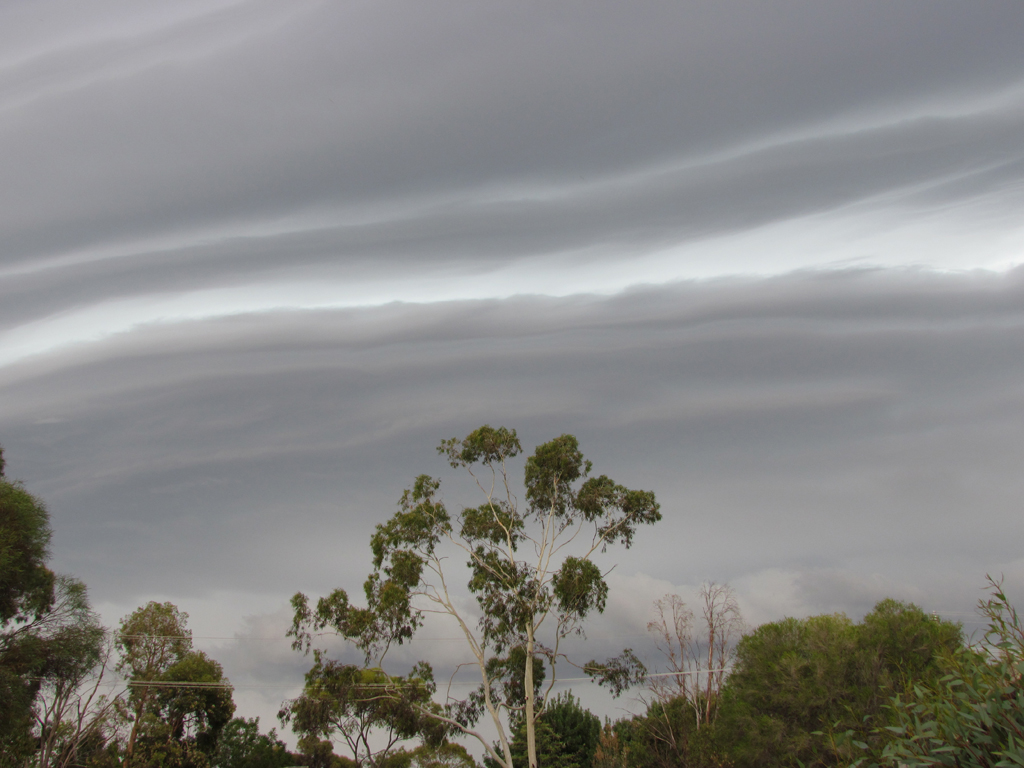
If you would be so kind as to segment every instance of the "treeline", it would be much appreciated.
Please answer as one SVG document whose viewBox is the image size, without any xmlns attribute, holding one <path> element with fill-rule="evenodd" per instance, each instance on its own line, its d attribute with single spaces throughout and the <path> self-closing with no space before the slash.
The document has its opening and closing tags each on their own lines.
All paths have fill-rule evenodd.
<svg viewBox="0 0 1024 768">
<path fill-rule="evenodd" d="M 954 766 L 958 768 L 1024 765 L 1024 637 L 1016 613 L 995 583 L 990 598 L 980 606 L 991 624 L 984 643 L 967 645 L 960 625 L 928 614 L 915 605 L 886 598 L 856 624 L 842 613 L 767 623 L 747 633 L 721 658 L 703 642 L 694 642 L 693 616 L 677 598 L 659 601 L 659 619 L 652 623 L 669 666 L 675 664 L 675 672 L 651 677 L 638 696 L 646 702 L 644 713 L 603 722 L 569 692 L 550 699 L 538 721 L 536 731 L 537 763 L 544 768 L 819 768 L 826 766 Z M 472 768 L 476 763 L 456 744 L 439 751 L 425 742 L 418 750 L 381 753 L 360 763 L 387 768 L 422 766 Z M 513 726 L 512 756 L 516 768 L 528 768 L 525 725 L 521 720 Z M 339 768 L 355 765 L 355 760 L 331 754 L 329 742 L 320 742 L 319 766 Z M 350 715 L 371 708 L 369 691 L 348 690 L 345 700 Z M 723 661 L 730 664 L 730 672 L 720 679 L 715 672 Z M 497 766 L 496 760 L 484 758 L 486 768 Z"/>
<path fill-rule="evenodd" d="M 785 619 L 748 630 L 728 586 L 705 584 L 694 612 L 673 594 L 655 602 L 650 629 L 662 658 L 649 670 L 628 648 L 616 658 L 580 665 L 598 683 L 639 698 L 643 713 L 603 722 L 570 693 L 552 696 L 558 640 L 578 631 L 588 609 L 603 610 L 607 588 L 599 570 L 586 559 L 605 541 L 631 542 L 634 523 L 650 524 L 660 516 L 652 494 L 616 485 L 604 476 L 593 478 L 571 435 L 540 446 L 526 464 L 527 511 L 516 509 L 513 496 L 461 511 L 457 527 L 435 495 L 440 483 L 424 475 L 403 497 L 397 514 L 372 537 L 375 569 L 366 582 L 367 608 L 355 607 L 341 589 L 312 605 L 301 593 L 294 598 L 293 648 L 314 656 L 301 695 L 283 703 L 278 717 L 298 735 L 297 754 L 255 720 L 236 718 L 232 687 L 218 662 L 194 648 L 186 614 L 170 603 L 150 603 L 127 615 L 113 632 L 101 626 L 81 581 L 49 569 L 50 519 L 43 503 L 6 476 L 0 450 L 0 768 L 362 768 L 475 768 L 477 764 L 456 737 L 473 737 L 485 745 L 487 768 L 781 768 L 1024 765 L 1024 629 L 997 581 L 980 607 L 989 624 L 985 637 L 970 645 L 958 623 L 941 620 L 908 603 L 885 599 L 858 623 L 841 614 Z M 384 670 L 383 659 L 389 646 L 409 640 L 422 619 L 411 598 L 430 593 L 423 574 L 441 574 L 439 542 L 464 543 L 483 615 L 481 646 L 462 624 L 486 684 L 462 699 L 439 696 L 430 665 L 422 660 L 401 676 Z M 453 466 L 498 466 L 506 489 L 505 460 L 519 451 L 514 431 L 484 427 L 464 439 L 441 444 Z M 577 523 L 596 530 L 587 557 L 567 557 L 559 569 L 523 565 L 513 557 L 522 542 L 539 541 L 549 548 Z M 325 630 L 347 638 L 367 656 L 364 665 L 340 664 L 312 643 Z M 488 744 L 474 723 L 501 707 L 499 743 Z M 542 643 L 533 632 L 552 611 L 558 619 L 555 646 Z M 540 526 L 536 540 L 526 533 L 530 523 Z"/>
<path fill-rule="evenodd" d="M 964 648 L 960 625 L 930 617 L 914 605 L 884 599 L 858 624 L 841 614 L 786 619 L 761 626 L 741 638 L 735 648 L 730 673 L 709 698 L 706 690 L 653 688 L 646 712 L 605 726 L 595 753 L 594 768 L 675 766 L 752 768 L 764 766 L 835 766 L 852 764 L 864 748 L 878 751 L 889 740 L 885 728 L 896 723 L 889 705 L 894 696 L 904 696 L 916 686 L 934 686 L 948 671 L 950 661 Z"/>
<path fill-rule="evenodd" d="M 745 768 L 843 766 L 954 766 L 958 768 L 1024 765 L 1024 633 L 1016 613 L 997 582 L 990 582 L 991 596 L 979 606 L 990 623 L 983 642 L 967 645 L 959 624 L 932 617 L 913 604 L 883 599 L 859 624 L 839 613 L 768 623 L 743 636 L 736 647 L 731 671 L 709 701 L 703 688 L 680 682 L 678 690 L 651 685 L 645 713 L 602 724 L 570 697 L 562 697 L 542 716 L 544 737 L 538 764 L 572 768 Z M 580 728 L 574 724 L 587 720 L 586 749 L 580 748 Z"/>
<path fill-rule="evenodd" d="M 91 608 L 84 583 L 72 577 L 55 573 L 47 566 L 51 531 L 47 508 L 20 484 L 4 477 L 3 452 L 0 448 L 0 768 L 113 768 L 117 766 L 144 766 L 158 768 L 279 768 L 299 762 L 272 731 L 260 733 L 258 721 L 234 717 L 232 690 L 219 663 L 193 648 L 186 614 L 170 603 L 149 603 L 123 619 L 115 632 L 103 628 Z"/>
</svg>

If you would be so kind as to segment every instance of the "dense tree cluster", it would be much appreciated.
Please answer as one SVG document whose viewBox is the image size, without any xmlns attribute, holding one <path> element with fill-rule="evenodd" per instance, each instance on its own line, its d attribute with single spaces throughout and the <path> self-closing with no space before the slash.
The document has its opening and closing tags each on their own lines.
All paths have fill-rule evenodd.
<svg viewBox="0 0 1024 768">
<path fill-rule="evenodd" d="M 960 625 L 930 616 L 913 604 L 884 599 L 858 623 L 840 614 L 785 619 L 755 628 L 737 642 L 731 668 L 720 688 L 713 688 L 709 707 L 706 685 L 691 685 L 666 697 L 664 688 L 650 682 L 645 713 L 603 723 L 568 692 L 551 699 L 536 724 L 536 754 L 539 765 L 561 768 L 759 768 L 767 766 L 881 768 L 936 766 L 1007 766 L 1024 764 L 1024 632 L 1004 593 L 997 588 L 983 607 L 991 622 L 986 644 L 966 646 Z M 522 721 L 512 730 L 511 750 L 516 768 L 528 766 L 525 732 Z M 385 760 L 379 765 L 405 768 L 409 753 L 399 752 L 397 761 Z M 717 667 L 693 665 L 687 670 L 706 682 L 707 672 Z M 494 768 L 498 762 L 485 756 L 485 765 Z"/>
<path fill-rule="evenodd" d="M 37 703 L 42 697 L 61 698 L 93 667 L 101 654 L 103 632 L 89 607 L 84 584 L 70 577 L 56 574 L 47 567 L 51 534 L 48 512 L 43 504 L 20 484 L 5 477 L 3 456 L 0 450 L 0 766 L 19 765 L 40 751 L 47 760 L 55 748 L 51 725 L 44 719 L 53 713 L 46 708 L 41 711 Z"/>
<path fill-rule="evenodd" d="M 54 573 L 47 565 L 51 535 L 49 515 L 43 503 L 17 482 L 4 477 L 3 453 L 0 449 L 0 768 L 281 768 L 298 762 L 274 733 L 260 734 L 257 721 L 233 719 L 234 706 L 231 687 L 218 663 L 193 647 L 186 614 L 170 603 L 150 603 L 127 615 L 116 632 L 104 628 L 90 607 L 85 585 L 71 576 Z"/>
<path fill-rule="evenodd" d="M 618 734 L 625 747 L 650 755 L 650 760 L 636 765 L 732 765 L 740 767 L 843 765 L 850 757 L 836 737 L 851 731 L 862 740 L 871 740 L 873 731 L 886 725 L 888 698 L 904 690 L 910 680 L 936 680 L 943 672 L 943 660 L 961 646 L 960 626 L 933 619 L 914 606 L 885 599 L 857 625 L 842 614 L 815 616 L 800 620 L 791 618 L 763 625 L 743 637 L 736 646 L 734 663 L 715 704 L 712 718 L 700 724 L 689 710 L 672 702 L 657 702 L 651 711 Z M 663 735 L 672 721 L 683 735 L 674 739 L 675 749 Z"/>
<path fill-rule="evenodd" d="M 854 764 L 863 768 L 881 766 L 954 766 L 958 768 L 981 768 L 985 766 L 1024 766 L 1024 628 L 1002 589 L 1001 582 L 990 579 L 991 596 L 980 605 L 989 622 L 984 644 L 960 648 L 944 659 L 945 675 L 937 679 L 933 676 L 914 681 L 890 702 L 891 724 L 881 731 L 881 741 L 872 745 L 854 742 L 855 746 L 868 753 Z"/>
</svg>

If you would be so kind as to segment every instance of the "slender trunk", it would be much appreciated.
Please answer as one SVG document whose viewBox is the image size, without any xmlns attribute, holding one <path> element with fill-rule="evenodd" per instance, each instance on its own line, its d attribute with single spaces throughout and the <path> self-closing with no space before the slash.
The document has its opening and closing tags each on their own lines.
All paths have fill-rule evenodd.
<svg viewBox="0 0 1024 768">
<path fill-rule="evenodd" d="M 513 768 L 513 760 L 511 752 L 511 746 L 509 741 L 505 736 L 504 732 L 499 732 L 504 755 L 507 768 Z"/>
<path fill-rule="evenodd" d="M 713 685 L 714 669 L 714 656 L 715 624 L 713 618 L 709 620 L 709 650 L 707 670 L 707 680 L 705 704 L 705 722 L 710 722 L 711 706 L 711 698 Z"/>
<path fill-rule="evenodd" d="M 525 703 L 525 723 L 527 738 L 527 752 L 529 768 L 537 768 L 536 740 L 534 710 L 534 697 L 533 658 L 534 644 L 533 627 L 528 623 L 527 627 L 526 664 L 524 675 Z"/>
<path fill-rule="evenodd" d="M 126 748 L 126 752 L 124 764 L 126 767 L 132 765 L 132 758 L 142 716 L 148 703 L 149 693 L 149 688 L 147 685 L 140 702 L 136 705 L 134 719 Z"/>
</svg>

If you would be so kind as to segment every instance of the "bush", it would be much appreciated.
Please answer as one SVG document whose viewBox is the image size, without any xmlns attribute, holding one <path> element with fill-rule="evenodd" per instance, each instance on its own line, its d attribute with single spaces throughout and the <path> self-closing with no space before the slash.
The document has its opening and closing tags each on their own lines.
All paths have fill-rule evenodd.
<svg viewBox="0 0 1024 768">
<path fill-rule="evenodd" d="M 959 768 L 1024 765 L 1024 634 L 1018 617 L 998 582 L 990 578 L 991 596 L 979 606 L 990 622 L 984 643 L 977 647 L 961 649 L 949 659 L 950 673 L 933 683 L 918 683 L 904 694 L 894 697 L 890 706 L 895 722 L 878 732 L 887 738 L 881 750 L 853 764 L 865 768 L 872 766 L 955 766 Z M 869 744 L 857 743 L 861 748 L 869 749 Z"/>
</svg>

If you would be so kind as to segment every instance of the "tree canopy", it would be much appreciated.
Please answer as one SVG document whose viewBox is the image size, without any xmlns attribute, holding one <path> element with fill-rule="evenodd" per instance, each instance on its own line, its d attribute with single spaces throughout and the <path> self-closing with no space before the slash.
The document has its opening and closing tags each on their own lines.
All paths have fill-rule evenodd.
<svg viewBox="0 0 1024 768">
<path fill-rule="evenodd" d="M 853 768 L 948 766 L 959 768 L 1024 765 L 1024 629 L 1000 582 L 990 578 L 991 595 L 979 605 L 989 622 L 984 641 L 971 647 L 957 648 L 945 658 L 946 674 L 937 678 L 933 675 L 920 677 L 892 698 L 890 705 L 891 723 L 877 730 L 878 738 L 868 743 L 850 739 L 851 745 L 868 751 L 869 755 L 858 760 Z"/>
<path fill-rule="evenodd" d="M 220 736 L 215 754 L 212 761 L 215 768 L 283 768 L 296 764 L 297 757 L 288 751 L 284 742 L 279 739 L 273 728 L 267 733 L 261 733 L 259 726 L 259 718 L 234 718 L 226 724 Z"/>
<path fill-rule="evenodd" d="M 421 709 L 455 731 L 475 736 L 498 764 L 514 768 L 508 726 L 524 725 L 529 766 L 537 766 L 536 728 L 562 663 L 569 661 L 563 648 L 566 637 L 581 633 L 587 616 L 604 610 L 609 588 L 594 557 L 614 544 L 630 547 L 640 527 L 657 522 L 662 515 L 653 493 L 621 486 L 605 475 L 591 476 L 592 464 L 584 458 L 574 435 L 562 435 L 540 446 L 524 461 L 522 485 L 515 482 L 508 463 L 523 451 L 515 430 L 483 426 L 464 438 L 443 440 L 437 450 L 454 469 L 467 471 L 484 497 L 483 504 L 451 513 L 440 496 L 441 480 L 422 474 L 401 497 L 397 513 L 379 525 L 371 539 L 373 570 L 364 585 L 366 607 L 352 605 L 346 591 L 339 589 L 312 607 L 301 592 L 293 598 L 295 647 L 309 651 L 314 633 L 329 627 L 363 650 L 367 663 L 381 668 L 390 647 L 410 641 L 422 624 L 425 610 L 450 616 L 460 628 L 482 684 L 466 698 L 448 696 L 443 713 Z M 641 665 L 629 650 L 614 660 L 584 663 L 586 672 L 619 692 L 635 681 Z M 479 608 L 479 621 L 469 622 L 453 591 L 450 555 L 465 557 L 469 589 Z M 473 726 L 486 714 L 500 737 L 497 750 Z"/>
<path fill-rule="evenodd" d="M 38 716 L 37 703 L 41 690 L 57 695 L 68 686 L 76 684 L 97 659 L 103 639 L 102 630 L 90 608 L 84 584 L 74 578 L 55 574 L 47 565 L 51 535 L 49 514 L 44 504 L 20 484 L 3 476 L 3 456 L 0 450 L 0 765 L 12 764 L 37 751 L 41 742 L 47 748 L 52 745 L 46 719 Z"/>
<path fill-rule="evenodd" d="M 727 751 L 735 766 L 819 766 L 844 764 L 852 755 L 836 738 L 849 731 L 864 740 L 871 740 L 875 729 L 886 724 L 889 698 L 904 691 L 911 681 L 933 680 L 945 673 L 944 660 L 963 645 L 962 629 L 957 623 L 934 619 L 916 606 L 886 598 L 857 624 L 842 614 L 813 616 L 805 619 L 789 618 L 762 625 L 741 639 L 737 647 L 735 663 L 723 689 L 721 708 L 716 725 L 728 737 Z"/>
<path fill-rule="evenodd" d="M 191 632 L 187 627 L 188 615 L 170 603 L 150 602 L 123 619 L 117 635 L 117 644 L 121 655 L 117 669 L 128 679 L 129 691 L 124 714 L 130 726 L 124 749 L 124 765 L 129 766 L 146 766 L 158 757 L 164 766 L 186 768 L 204 768 L 216 751 L 218 739 L 223 728 L 230 721 L 235 709 L 230 685 L 224 677 L 222 666 L 202 652 L 193 650 Z"/>
<path fill-rule="evenodd" d="M 284 723 L 290 723 L 305 745 L 315 747 L 323 740 L 343 740 L 358 765 L 384 766 L 399 742 L 419 737 L 427 744 L 436 746 L 443 743 L 447 730 L 442 721 L 426 714 L 437 710 L 430 700 L 436 689 L 429 665 L 420 663 L 405 677 L 387 675 L 381 670 L 342 664 L 319 655 L 316 662 L 307 674 L 303 694 L 285 703 L 279 715 Z"/>
</svg>

